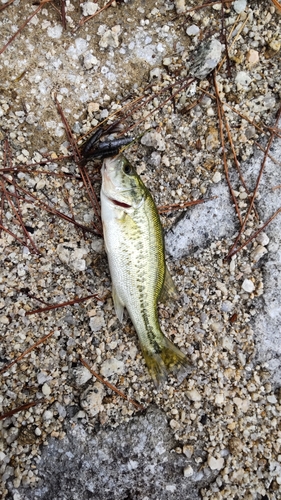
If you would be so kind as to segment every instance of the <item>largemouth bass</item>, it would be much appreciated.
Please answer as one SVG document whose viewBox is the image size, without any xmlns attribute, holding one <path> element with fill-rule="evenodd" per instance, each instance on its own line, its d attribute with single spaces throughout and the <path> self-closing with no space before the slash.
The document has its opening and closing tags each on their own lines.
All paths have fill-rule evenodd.
<svg viewBox="0 0 281 500">
<path fill-rule="evenodd" d="M 156 387 L 166 379 L 169 372 L 175 373 L 180 383 L 191 368 L 186 357 L 162 332 L 160 328 L 157 311 L 157 305 L 159 298 L 175 295 L 175 288 L 165 262 L 163 231 L 157 209 L 150 193 L 133 167 L 123 155 L 118 156 L 104 160 L 102 168 L 101 211 L 105 244 L 112 282 L 112 293 L 116 314 L 122 323 L 124 307 L 126 308 L 136 330 L 144 357 L 150 373 Z"/>
</svg>

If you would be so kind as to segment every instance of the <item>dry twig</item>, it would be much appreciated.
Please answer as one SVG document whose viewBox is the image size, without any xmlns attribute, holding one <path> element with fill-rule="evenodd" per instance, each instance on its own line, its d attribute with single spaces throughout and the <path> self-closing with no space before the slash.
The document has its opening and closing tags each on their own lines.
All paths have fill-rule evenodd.
<svg viewBox="0 0 281 500">
<path fill-rule="evenodd" d="M 92 298 L 96 298 L 99 301 L 104 301 L 105 297 L 101 298 L 96 294 L 92 294 L 90 295 L 82 298 L 78 298 L 64 302 L 64 303 L 48 305 L 46 307 L 42 308 L 38 308 L 38 309 L 26 312 L 26 316 L 29 315 L 38 314 L 36 313 L 46 312 L 50 310 L 56 309 L 67 306 L 72 305 L 86 301 Z M 40 299 L 35 299 L 38 300 Z"/>
<path fill-rule="evenodd" d="M 37 347 L 44 342 L 55 333 L 52 330 L 51 332 L 39 340 L 25 351 L 17 358 L 0 370 L 0 374 L 4 373 L 5 372 L 15 364 L 19 362 L 22 358 L 31 352 Z"/>
<path fill-rule="evenodd" d="M 229 258 L 233 255 L 236 248 L 237 243 L 239 240 L 241 236 L 244 231 L 246 224 L 250 214 L 253 207 L 254 200 L 257 194 L 258 189 L 262 175 L 264 170 L 267 157 L 270 148 L 274 138 L 275 134 L 276 133 L 272 132 L 268 141 L 263 160 L 259 173 L 251 201 L 245 217 L 242 226 L 236 239 L 227 256 L 227 258 Z M 275 123 L 276 124 L 276 126 L 279 121 L 281 114 L 281 105 L 278 111 Z"/>
<path fill-rule="evenodd" d="M 281 213 L 281 206 L 280 208 L 276 210 L 276 211 L 263 225 L 263 226 L 253 233 L 248 240 L 243 243 L 240 247 L 234 250 L 230 253 L 228 254 L 227 258 L 231 258 L 232 257 L 242 249 L 246 246 L 254 239 L 258 236 L 258 234 L 262 232 L 269 223 L 280 213 Z"/>
<path fill-rule="evenodd" d="M 9 411 L 4 414 L 0 415 L 0 421 L 10 417 L 22 411 L 28 410 L 30 408 L 39 404 L 45 403 L 47 401 L 43 399 L 41 399 L 41 400 L 29 402 L 30 403 L 25 403 L 25 404 L 13 410 L 11 410 Z"/>
<path fill-rule="evenodd" d="M 119 395 L 124 399 L 128 401 L 132 404 L 139 410 L 144 411 L 145 407 L 141 405 L 137 402 L 134 400 L 129 398 L 121 391 L 114 386 L 109 382 L 107 381 L 93 370 L 91 368 L 87 362 L 80 356 L 80 360 L 81 362 L 90 372 L 93 375 L 103 384 Z"/>
<path fill-rule="evenodd" d="M 0 51 L 0 55 L 3 53 L 10 44 L 21 32 L 25 27 L 31 20 L 42 8 L 45 4 L 50 2 L 52 0 L 41 0 L 40 4 L 30 17 L 26 19 L 26 20 L 20 27 L 17 31 L 9 40 Z"/>
<path fill-rule="evenodd" d="M 236 198 L 231 183 L 229 176 L 227 161 L 225 148 L 225 144 L 223 130 L 223 110 L 219 95 L 216 79 L 216 74 L 214 70 L 213 77 L 213 78 L 215 90 L 217 102 L 217 106 L 219 123 L 220 136 L 222 148 L 223 156 L 224 169 L 226 178 L 232 198 L 235 206 L 236 212 L 240 222 L 241 225 L 242 223 L 242 219 Z"/>
</svg>

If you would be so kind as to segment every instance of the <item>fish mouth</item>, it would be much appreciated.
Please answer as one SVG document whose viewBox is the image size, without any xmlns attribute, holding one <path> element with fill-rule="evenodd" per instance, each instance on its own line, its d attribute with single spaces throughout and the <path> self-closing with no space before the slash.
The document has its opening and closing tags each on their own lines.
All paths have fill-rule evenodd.
<svg viewBox="0 0 281 500">
<path fill-rule="evenodd" d="M 109 198 L 111 202 L 115 204 L 117 206 L 124 208 L 131 208 L 131 205 L 125 203 L 117 200 L 115 199 Z"/>
</svg>

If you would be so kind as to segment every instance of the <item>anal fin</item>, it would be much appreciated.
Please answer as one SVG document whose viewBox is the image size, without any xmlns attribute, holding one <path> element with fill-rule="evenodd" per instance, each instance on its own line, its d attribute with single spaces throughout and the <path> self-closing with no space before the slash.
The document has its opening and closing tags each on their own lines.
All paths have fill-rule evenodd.
<svg viewBox="0 0 281 500">
<path fill-rule="evenodd" d="M 160 302 L 167 302 L 170 300 L 176 300 L 179 298 L 179 294 L 177 289 L 174 283 L 171 275 L 166 264 L 165 274 L 165 278 L 163 286 L 161 291 L 160 298 L 159 297 Z"/>
<path fill-rule="evenodd" d="M 112 294 L 115 310 L 117 316 L 120 322 L 122 323 L 124 310 L 124 305 L 120 298 L 119 297 L 115 288 L 113 284 L 112 286 Z"/>
</svg>

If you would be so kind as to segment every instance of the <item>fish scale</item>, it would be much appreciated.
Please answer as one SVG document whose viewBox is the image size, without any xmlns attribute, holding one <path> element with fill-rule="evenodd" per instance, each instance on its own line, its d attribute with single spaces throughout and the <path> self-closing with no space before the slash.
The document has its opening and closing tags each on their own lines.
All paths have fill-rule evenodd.
<svg viewBox="0 0 281 500">
<path fill-rule="evenodd" d="M 111 274 L 113 299 L 117 316 L 122 321 L 124 306 L 126 308 L 138 335 L 142 351 L 151 375 L 156 386 L 165 380 L 168 372 L 174 372 L 180 380 L 191 368 L 185 356 L 162 332 L 158 321 L 157 305 L 168 273 L 165 263 L 163 232 L 158 212 L 152 197 L 135 170 L 124 156 L 120 155 L 116 157 L 104 160 L 102 171 L 101 208 L 105 245 Z"/>
</svg>

